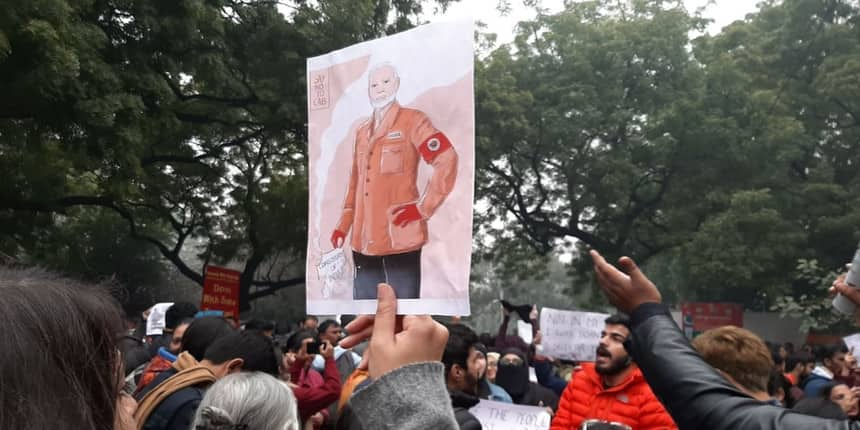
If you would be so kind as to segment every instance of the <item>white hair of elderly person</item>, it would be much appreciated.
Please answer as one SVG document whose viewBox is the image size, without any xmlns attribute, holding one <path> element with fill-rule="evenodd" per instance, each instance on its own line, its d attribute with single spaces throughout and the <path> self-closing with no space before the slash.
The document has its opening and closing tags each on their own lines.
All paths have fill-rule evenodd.
<svg viewBox="0 0 860 430">
<path fill-rule="evenodd" d="M 284 382 L 264 373 L 256 372 L 240 372 L 226 376 L 215 383 L 208 389 L 197 410 L 192 430 L 300 430 L 300 426 L 296 400 L 289 386 Z"/>
</svg>

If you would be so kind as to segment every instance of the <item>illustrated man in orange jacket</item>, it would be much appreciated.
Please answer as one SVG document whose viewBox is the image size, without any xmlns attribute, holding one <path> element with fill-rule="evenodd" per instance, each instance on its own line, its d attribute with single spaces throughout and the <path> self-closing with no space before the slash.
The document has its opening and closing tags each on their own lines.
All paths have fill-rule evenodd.
<svg viewBox="0 0 860 430">
<path fill-rule="evenodd" d="M 623 344 L 630 335 L 628 317 L 621 315 L 613 315 L 606 320 L 597 351 L 595 363 L 584 363 L 581 370 L 577 371 L 563 393 L 555 416 L 551 425 L 551 430 L 569 430 L 585 428 L 603 428 L 645 430 L 656 430 L 677 429 L 673 420 L 651 390 L 642 373 L 632 361 Z"/>
<path fill-rule="evenodd" d="M 395 68 L 387 63 L 372 69 L 369 75 L 368 94 L 373 110 L 373 116 L 357 129 L 350 182 L 341 217 L 330 239 L 333 247 L 342 247 L 350 230 L 355 274 L 353 289 L 355 299 L 376 299 L 377 283 L 385 282 L 393 286 L 399 299 L 416 299 L 420 297 L 421 261 L 421 250 L 428 240 L 427 223 L 451 191 L 456 180 L 457 154 L 447 136 L 436 128 L 422 111 L 401 107 L 396 100 L 400 79 Z M 419 191 L 417 180 L 419 164 L 421 160 L 433 167 L 433 173 L 423 191 Z"/>
</svg>

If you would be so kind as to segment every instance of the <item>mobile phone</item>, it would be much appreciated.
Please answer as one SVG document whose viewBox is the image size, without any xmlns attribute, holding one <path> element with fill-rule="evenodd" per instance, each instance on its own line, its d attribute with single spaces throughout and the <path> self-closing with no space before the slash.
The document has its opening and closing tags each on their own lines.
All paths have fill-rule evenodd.
<svg viewBox="0 0 860 430">
<path fill-rule="evenodd" d="M 310 354 L 320 354 L 320 349 L 321 343 L 317 341 L 314 341 L 307 344 L 307 353 Z"/>
</svg>

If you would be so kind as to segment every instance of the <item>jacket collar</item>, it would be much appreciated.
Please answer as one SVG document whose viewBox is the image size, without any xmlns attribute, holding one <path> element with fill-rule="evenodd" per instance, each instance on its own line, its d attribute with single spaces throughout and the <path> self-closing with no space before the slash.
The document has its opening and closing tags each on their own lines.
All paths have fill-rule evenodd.
<svg viewBox="0 0 860 430">
<path fill-rule="evenodd" d="M 467 409 L 471 408 L 479 403 L 480 399 L 474 396 L 458 390 L 448 390 L 451 398 L 452 406 L 456 408 L 458 407 Z"/>
<path fill-rule="evenodd" d="M 389 130 L 395 121 L 402 108 L 396 100 L 394 100 L 384 113 L 381 120 L 377 125 L 375 117 L 371 116 L 369 132 L 371 142 L 379 138 Z"/>
<path fill-rule="evenodd" d="M 644 381 L 644 377 L 641 371 L 636 364 L 631 364 L 631 370 L 625 379 L 619 384 L 611 387 L 605 388 L 603 382 L 603 377 L 596 370 L 594 363 L 583 363 L 583 368 L 592 383 L 601 388 L 601 392 L 614 392 L 623 391 L 632 385 Z"/>
<path fill-rule="evenodd" d="M 823 366 L 817 366 L 813 369 L 812 374 L 815 375 L 819 376 L 832 380 L 834 377 L 834 375 L 830 370 Z"/>
</svg>

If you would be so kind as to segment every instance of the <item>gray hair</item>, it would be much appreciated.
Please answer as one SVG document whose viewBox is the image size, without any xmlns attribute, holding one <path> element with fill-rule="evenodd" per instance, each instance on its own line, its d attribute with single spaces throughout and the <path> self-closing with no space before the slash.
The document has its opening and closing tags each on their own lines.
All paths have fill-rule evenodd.
<svg viewBox="0 0 860 430">
<path fill-rule="evenodd" d="M 399 73 L 396 66 L 392 62 L 384 61 L 386 62 L 381 62 L 374 65 L 369 69 L 368 77 L 372 75 L 375 72 L 383 68 L 391 68 L 393 72 L 395 79 L 400 79 Z"/>
<path fill-rule="evenodd" d="M 240 372 L 223 377 L 208 389 L 197 410 L 192 430 L 232 430 L 236 429 L 259 430 L 300 430 L 295 397 L 287 384 L 267 374 L 259 372 Z"/>
</svg>

